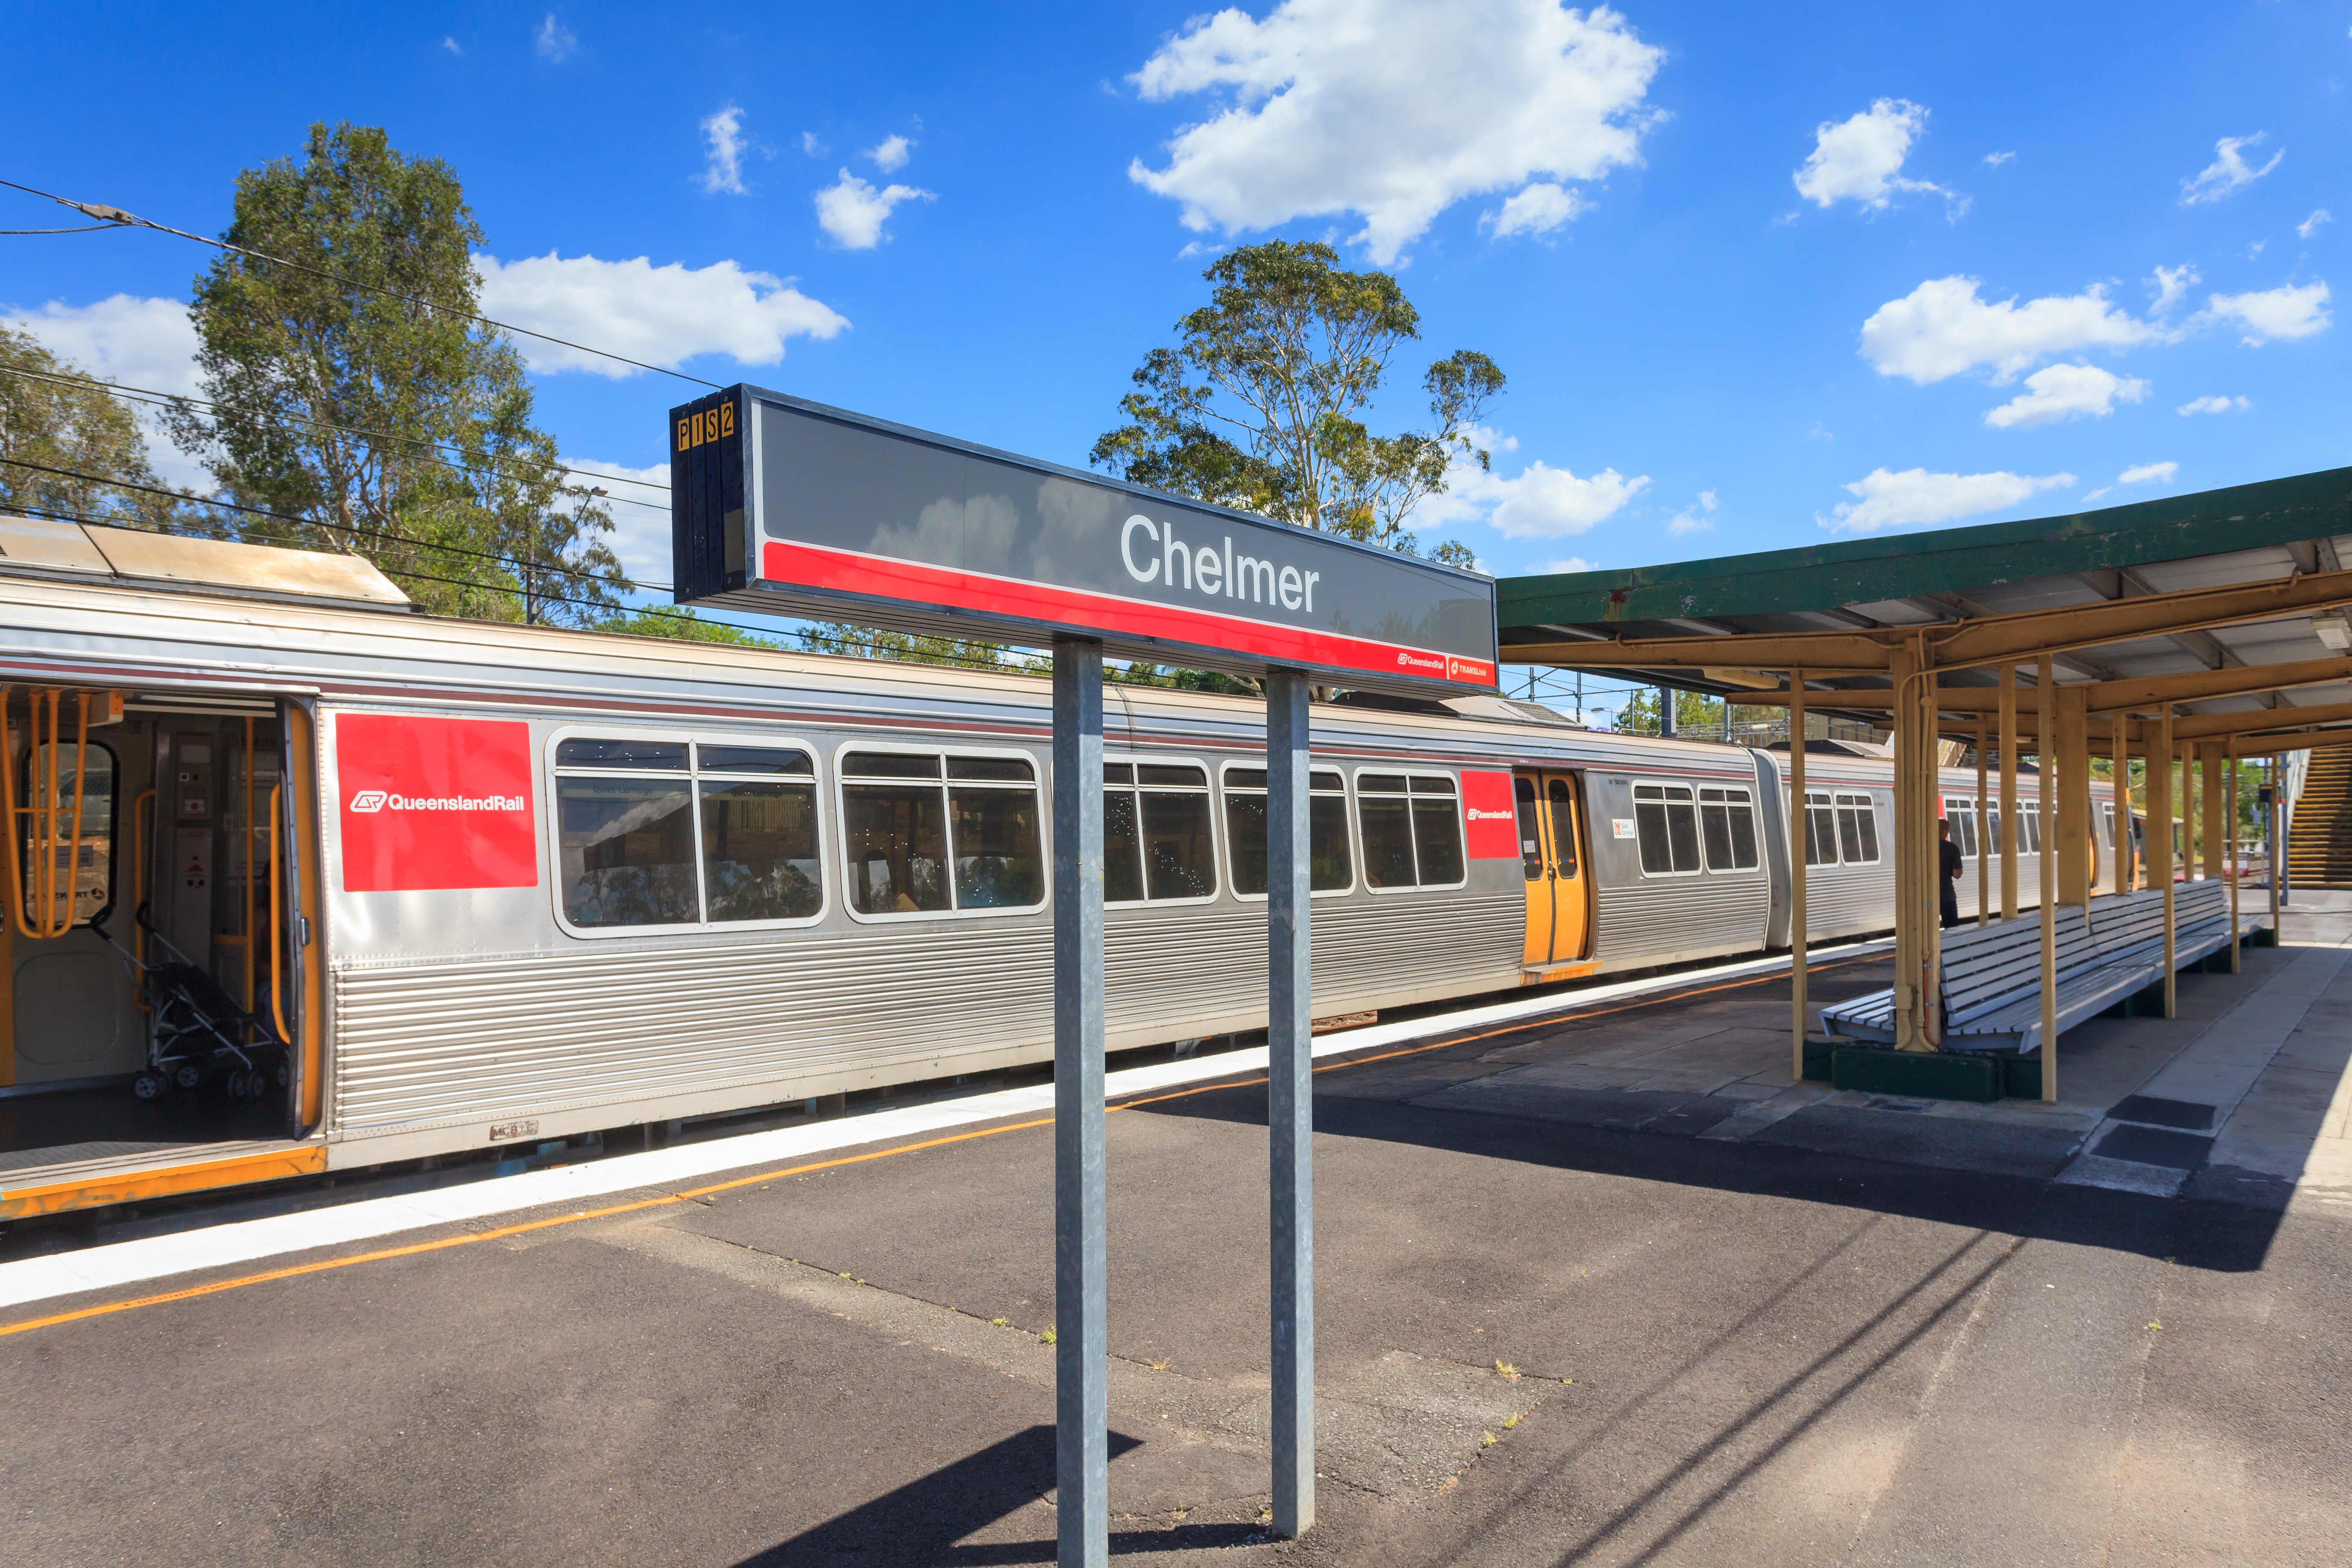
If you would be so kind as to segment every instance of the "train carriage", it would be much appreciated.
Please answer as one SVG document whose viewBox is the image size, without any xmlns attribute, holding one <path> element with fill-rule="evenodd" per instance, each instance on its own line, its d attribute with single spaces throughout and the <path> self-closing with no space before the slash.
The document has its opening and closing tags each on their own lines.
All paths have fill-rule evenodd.
<svg viewBox="0 0 2352 1568">
<path fill-rule="evenodd" d="M 1034 677 L 424 616 L 356 559 L 0 519 L 0 680 L 7 681 L 17 893 L 5 927 L 0 1220 L 250 1181 L 468 1152 L 1039 1062 L 1052 1055 L 1048 689 Z M 1311 819 L 1316 1016 L 1346 1015 L 1785 945 L 1790 838 L 1784 757 L 1748 748 L 1585 731 L 1542 707 L 1483 697 L 1431 705 L 1344 700 L 1314 707 Z M 1106 1033 L 1113 1050 L 1260 1028 L 1265 1023 L 1264 710 L 1238 699 L 1118 685 L 1106 708 Z M 1885 761 L 1809 757 L 1816 834 L 1809 927 L 1817 940 L 1891 925 Z M 156 1042 L 195 1016 L 242 1047 L 174 1058 Z"/>
</svg>

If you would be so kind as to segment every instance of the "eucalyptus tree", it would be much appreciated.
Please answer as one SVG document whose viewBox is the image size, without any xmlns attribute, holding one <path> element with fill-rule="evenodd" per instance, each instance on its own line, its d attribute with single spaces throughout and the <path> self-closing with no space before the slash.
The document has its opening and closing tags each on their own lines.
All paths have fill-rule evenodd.
<svg viewBox="0 0 2352 1568">
<path fill-rule="evenodd" d="M 1318 242 L 1275 241 L 1230 250 L 1203 271 L 1213 296 L 1176 323 L 1177 343 L 1150 351 L 1119 405 L 1127 422 L 1099 437 L 1091 461 L 1133 482 L 1349 536 L 1406 553 L 1423 552 L 1408 522 L 1418 505 L 1444 490 L 1457 462 L 1486 470 L 1491 456 L 1476 441 L 1479 418 L 1505 384 L 1504 372 L 1483 352 L 1461 350 L 1431 363 L 1421 379 L 1429 416 L 1426 426 L 1380 436 L 1367 424 L 1399 353 L 1421 335 L 1421 318 L 1393 275 L 1344 270 L 1333 247 Z M 1455 541 L 1426 552 L 1467 566 L 1472 552 Z"/>
<path fill-rule="evenodd" d="M 552 437 L 538 426 L 522 361 L 509 335 L 480 321 L 474 254 L 485 238 L 453 170 L 440 159 L 404 157 L 377 127 L 312 125 L 303 153 L 239 174 L 225 251 L 195 282 L 192 310 L 204 399 L 181 403 L 172 417 L 175 440 L 203 459 L 226 498 L 298 522 L 226 514 L 221 530 L 260 541 L 348 551 L 372 559 L 430 610 L 477 616 L 592 623 L 611 616 L 629 585 L 604 536 L 612 524 L 601 499 L 566 482 Z"/>
</svg>

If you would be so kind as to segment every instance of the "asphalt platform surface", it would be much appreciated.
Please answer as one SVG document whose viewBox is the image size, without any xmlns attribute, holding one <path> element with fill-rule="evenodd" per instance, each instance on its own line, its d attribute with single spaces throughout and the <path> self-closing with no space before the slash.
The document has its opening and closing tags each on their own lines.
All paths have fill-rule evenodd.
<svg viewBox="0 0 2352 1568">
<path fill-rule="evenodd" d="M 1172 1093 L 1108 1118 L 1114 1552 L 1161 1563 L 2342 1563 L 2352 1509 L 2352 1214 L 2187 1180 L 2167 1193 L 2063 1179 L 2099 1114 L 2061 1148 L 1996 1135 L 2007 1123 L 1820 1102 L 1738 1133 L 1759 1096 L 1557 1080 L 1595 1046 L 1705 1020 L 1768 1036 L 1789 1007 L 1786 979 L 1325 1068 L 1316 1079 L 1320 1521 L 1296 1543 L 1265 1536 L 1267 1339 L 1264 1087 L 1244 1082 Z M 1054 1560 L 1050 1130 L 981 1128 L 889 1154 L 753 1177 L 698 1199 L 654 1190 L 608 1200 L 600 1217 L 541 1212 L 15 1310 L 25 1317 L 139 1299 L 147 1304 L 0 1336 L 0 1562 L 33 1564 L 1019 1564 Z M 2181 994 L 2221 1006 L 2283 972 L 2268 955 L 2243 975 L 2185 976 Z M 1885 983 L 1872 964 L 1814 978 L 1820 1002 Z"/>
</svg>

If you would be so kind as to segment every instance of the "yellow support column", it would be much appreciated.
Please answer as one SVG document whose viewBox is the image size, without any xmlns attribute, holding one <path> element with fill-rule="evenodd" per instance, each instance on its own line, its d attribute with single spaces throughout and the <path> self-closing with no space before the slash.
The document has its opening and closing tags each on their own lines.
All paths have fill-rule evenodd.
<svg viewBox="0 0 2352 1568">
<path fill-rule="evenodd" d="M 2042 926 L 2041 969 L 2042 1006 L 2042 1091 L 2045 1102 L 2057 1100 L 2056 1040 L 2056 879 L 2053 860 L 2053 796 L 2056 773 L 2051 742 L 2056 730 L 2054 672 L 2051 656 L 2042 654 L 2037 667 L 2037 773 L 2042 848 L 2038 870 Z"/>
<path fill-rule="evenodd" d="M 1991 836 L 1986 833 L 1988 796 L 1987 727 L 1980 717 L 1976 726 L 1975 756 L 1977 772 L 1976 818 L 1978 906 L 1977 923 L 1980 928 L 1988 924 L 1992 862 Z"/>
<path fill-rule="evenodd" d="M 2131 720 L 2121 712 L 2115 716 L 2115 892 L 2130 893 L 2140 886 L 2140 858 L 2131 843 Z"/>
<path fill-rule="evenodd" d="M 2163 967 L 2163 993 L 2165 1017 L 2175 1016 L 2176 899 L 2172 835 L 2175 755 L 2170 705 L 2166 703 L 2160 710 L 2155 735 L 2148 743 L 2147 759 L 2148 781 L 2147 829 L 2162 847 L 2161 856 L 2150 856 L 2150 874 L 2158 878 L 2162 890 Z"/>
<path fill-rule="evenodd" d="M 2239 771 L 2236 754 L 2236 737 L 2232 736 L 2228 743 L 2227 770 L 2227 816 L 2229 852 L 2226 872 L 2228 876 L 2231 929 L 2231 972 L 2234 974 L 2242 972 L 2240 886 L 2242 876 L 2236 841 L 2238 774 Z"/>
<path fill-rule="evenodd" d="M 1809 1034 L 1807 987 L 1807 879 L 1811 831 L 1807 796 L 1804 679 L 1801 668 L 1789 671 L 1791 815 L 1790 837 L 1790 942 L 1792 994 L 1792 1079 L 1802 1081 L 1805 1068 L 1805 1046 Z"/>
<path fill-rule="evenodd" d="M 1921 740 L 1919 783 L 1920 831 L 1917 869 L 1921 897 L 1923 1034 L 1930 1045 L 1940 1049 L 1943 1031 L 1940 1000 L 1941 908 L 1944 883 L 1939 827 L 1942 816 L 1941 744 L 1937 681 L 1929 665 L 1932 658 L 1922 638 L 1922 664 L 1925 672 L 1919 682 L 1918 727 Z"/>
<path fill-rule="evenodd" d="M 1890 650 L 1890 671 L 1895 697 L 1890 713 L 1895 767 L 1894 821 L 1894 857 L 1896 947 L 1895 985 L 1895 1047 L 1906 1050 L 1927 1049 L 1920 1035 L 1921 1002 L 1919 983 L 1921 947 L 1914 891 L 1916 855 L 1913 781 L 1921 742 L 1916 721 L 1916 703 L 1908 679 L 1916 668 L 1913 643 L 1906 643 Z"/>
<path fill-rule="evenodd" d="M 2179 849 L 2181 877 L 2185 880 L 2198 879 L 2200 864 L 2200 846 L 2201 823 L 2198 809 L 2198 783 L 2194 743 L 2175 742 L 2176 762 L 2180 771 L 2180 799 L 2183 803 L 2181 819 L 2181 843 Z"/>
<path fill-rule="evenodd" d="M 2013 665 L 2004 663 L 2000 668 L 1998 700 L 2000 763 L 2000 812 L 2001 912 L 2004 921 L 2014 920 L 2018 912 L 2018 879 L 2017 858 L 2020 837 L 2017 823 L 2017 707 L 2016 672 Z"/>
<path fill-rule="evenodd" d="M 2054 693 L 2056 721 L 2053 751 L 2057 766 L 2052 784 L 2056 795 L 2058 903 L 2086 908 L 2089 898 L 2092 871 L 2089 825 L 2089 780 L 2086 690 L 2080 686 L 2058 689 Z"/>
<path fill-rule="evenodd" d="M 2225 847 L 2234 837 L 2225 824 L 2225 794 L 2222 776 L 2222 746 L 2210 742 L 2199 747 L 2201 778 L 2203 864 L 2208 879 L 2223 876 Z"/>
</svg>

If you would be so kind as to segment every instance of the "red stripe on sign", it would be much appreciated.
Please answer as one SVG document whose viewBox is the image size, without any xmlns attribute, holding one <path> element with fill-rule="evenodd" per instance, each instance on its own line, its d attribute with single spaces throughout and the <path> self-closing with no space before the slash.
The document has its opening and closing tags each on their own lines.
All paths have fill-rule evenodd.
<svg viewBox="0 0 2352 1568">
<path fill-rule="evenodd" d="M 761 551 L 762 577 L 778 583 L 953 607 L 1034 621 L 1073 624 L 1115 636 L 1121 633 L 1255 655 L 1276 662 L 1494 685 L 1496 672 L 1491 662 L 1209 612 L 1021 581 L 789 542 L 766 541 Z"/>
</svg>

